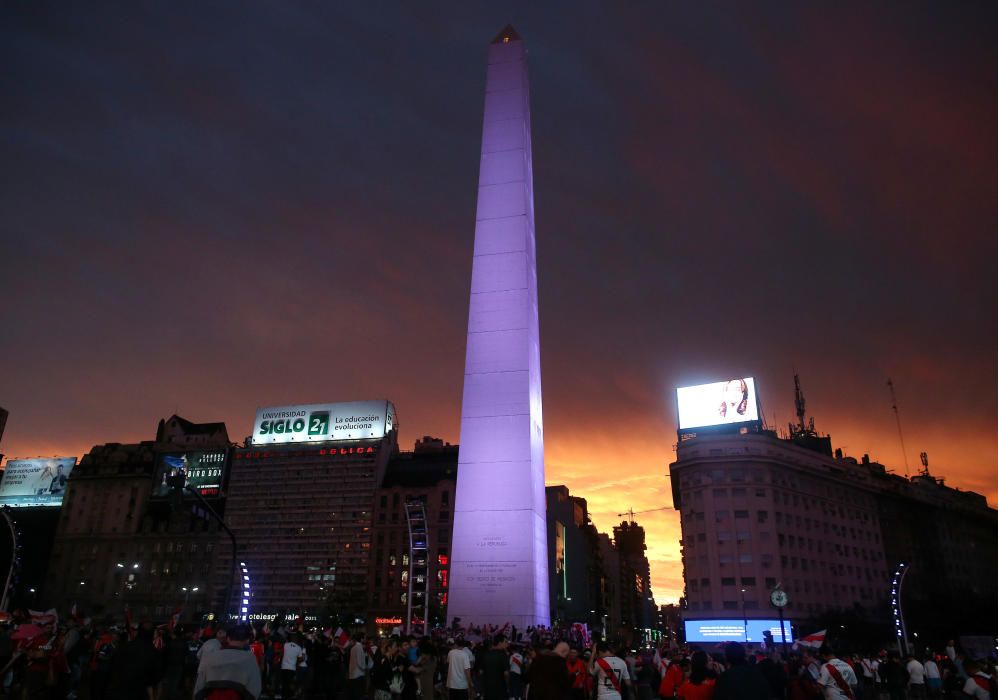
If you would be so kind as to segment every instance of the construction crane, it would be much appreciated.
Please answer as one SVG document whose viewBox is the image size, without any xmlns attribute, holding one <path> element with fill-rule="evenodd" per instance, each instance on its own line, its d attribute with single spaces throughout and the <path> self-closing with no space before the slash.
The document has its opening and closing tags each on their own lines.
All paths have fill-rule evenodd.
<svg viewBox="0 0 998 700">
<path fill-rule="evenodd" d="M 633 511 L 633 507 L 627 511 L 617 514 L 617 517 L 629 516 L 629 519 L 633 524 L 635 515 L 666 510 L 671 510 L 673 506 L 664 506 L 662 507 L 649 509 L 638 511 Z"/>
</svg>

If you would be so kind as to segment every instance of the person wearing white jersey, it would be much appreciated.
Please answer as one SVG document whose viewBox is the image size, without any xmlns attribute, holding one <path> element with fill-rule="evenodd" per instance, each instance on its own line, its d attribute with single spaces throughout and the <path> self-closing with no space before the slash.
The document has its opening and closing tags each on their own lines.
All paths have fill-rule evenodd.
<svg viewBox="0 0 998 700">
<path fill-rule="evenodd" d="M 626 662 L 613 654 L 610 644 L 600 641 L 594 648 L 590 663 L 590 672 L 595 678 L 598 700 L 622 700 L 624 686 L 628 687 L 628 694 L 631 695 L 631 680 Z"/>
<path fill-rule="evenodd" d="M 855 700 L 855 690 L 858 683 L 854 670 L 849 664 L 837 658 L 833 650 L 826 645 L 821 648 L 820 652 L 823 662 L 820 668 L 817 682 L 824 694 L 825 700 Z"/>
<path fill-rule="evenodd" d="M 927 694 L 930 700 L 936 700 L 940 697 L 942 689 L 942 679 L 939 667 L 935 660 L 930 655 L 923 664 Z"/>
<path fill-rule="evenodd" d="M 525 668 L 525 662 L 523 654 L 520 652 L 519 647 L 515 647 L 510 655 L 509 676 L 509 685 L 508 687 L 510 700 L 521 700 L 523 696 L 523 675 Z"/>
<path fill-rule="evenodd" d="M 906 667 L 908 674 L 908 696 L 910 700 L 922 700 L 926 697 L 925 686 L 925 670 L 923 664 L 913 655 L 909 655 Z"/>
</svg>

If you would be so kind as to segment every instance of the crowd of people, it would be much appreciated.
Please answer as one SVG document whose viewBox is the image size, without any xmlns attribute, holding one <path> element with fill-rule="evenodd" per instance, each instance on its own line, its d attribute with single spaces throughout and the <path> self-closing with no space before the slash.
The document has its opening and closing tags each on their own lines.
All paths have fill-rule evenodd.
<svg viewBox="0 0 998 700">
<path fill-rule="evenodd" d="M 968 659 L 951 643 L 939 652 L 919 655 L 838 653 L 831 647 L 794 649 L 786 659 L 776 650 L 751 650 L 736 642 L 709 649 L 695 647 L 627 649 L 589 640 L 587 631 L 579 628 L 503 628 L 439 629 L 420 637 L 397 634 L 376 638 L 329 629 L 307 629 L 302 621 L 226 626 L 137 623 L 96 625 L 88 619 L 38 619 L 16 612 L 8 624 L 0 625 L 0 661 L 3 696 L 15 700 L 353 700 L 737 700 L 997 700 L 994 659 Z"/>
</svg>

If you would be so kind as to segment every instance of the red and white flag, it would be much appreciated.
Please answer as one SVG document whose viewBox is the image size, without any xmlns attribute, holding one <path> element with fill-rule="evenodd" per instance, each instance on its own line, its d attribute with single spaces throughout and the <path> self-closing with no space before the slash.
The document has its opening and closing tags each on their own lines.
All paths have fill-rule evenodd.
<svg viewBox="0 0 998 700">
<path fill-rule="evenodd" d="M 182 612 L 182 608 L 178 607 L 171 616 L 168 625 L 168 629 L 172 630 L 176 628 L 180 621 L 181 616 Z"/>
<path fill-rule="evenodd" d="M 350 640 L 350 636 L 340 627 L 338 627 L 333 634 L 333 639 L 341 649 L 346 647 Z"/>
<path fill-rule="evenodd" d="M 58 615 L 56 609 L 53 608 L 43 612 L 31 610 L 28 610 L 32 623 L 38 626 L 55 625 L 58 623 Z"/>
<path fill-rule="evenodd" d="M 803 647 L 817 649 L 821 647 L 825 640 L 827 629 L 806 636 L 797 640 L 797 645 Z"/>
</svg>

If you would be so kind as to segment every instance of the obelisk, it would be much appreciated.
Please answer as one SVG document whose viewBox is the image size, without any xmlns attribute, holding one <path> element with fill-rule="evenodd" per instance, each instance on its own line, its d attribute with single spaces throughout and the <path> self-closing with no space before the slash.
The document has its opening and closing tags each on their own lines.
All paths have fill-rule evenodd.
<svg viewBox="0 0 998 700">
<path fill-rule="evenodd" d="M 459 617 L 462 625 L 511 623 L 521 629 L 531 625 L 550 624 L 545 509 L 543 436 L 529 101 L 526 49 L 513 27 L 507 26 L 489 46 L 465 369 L 448 614 L 449 622 Z"/>
</svg>

